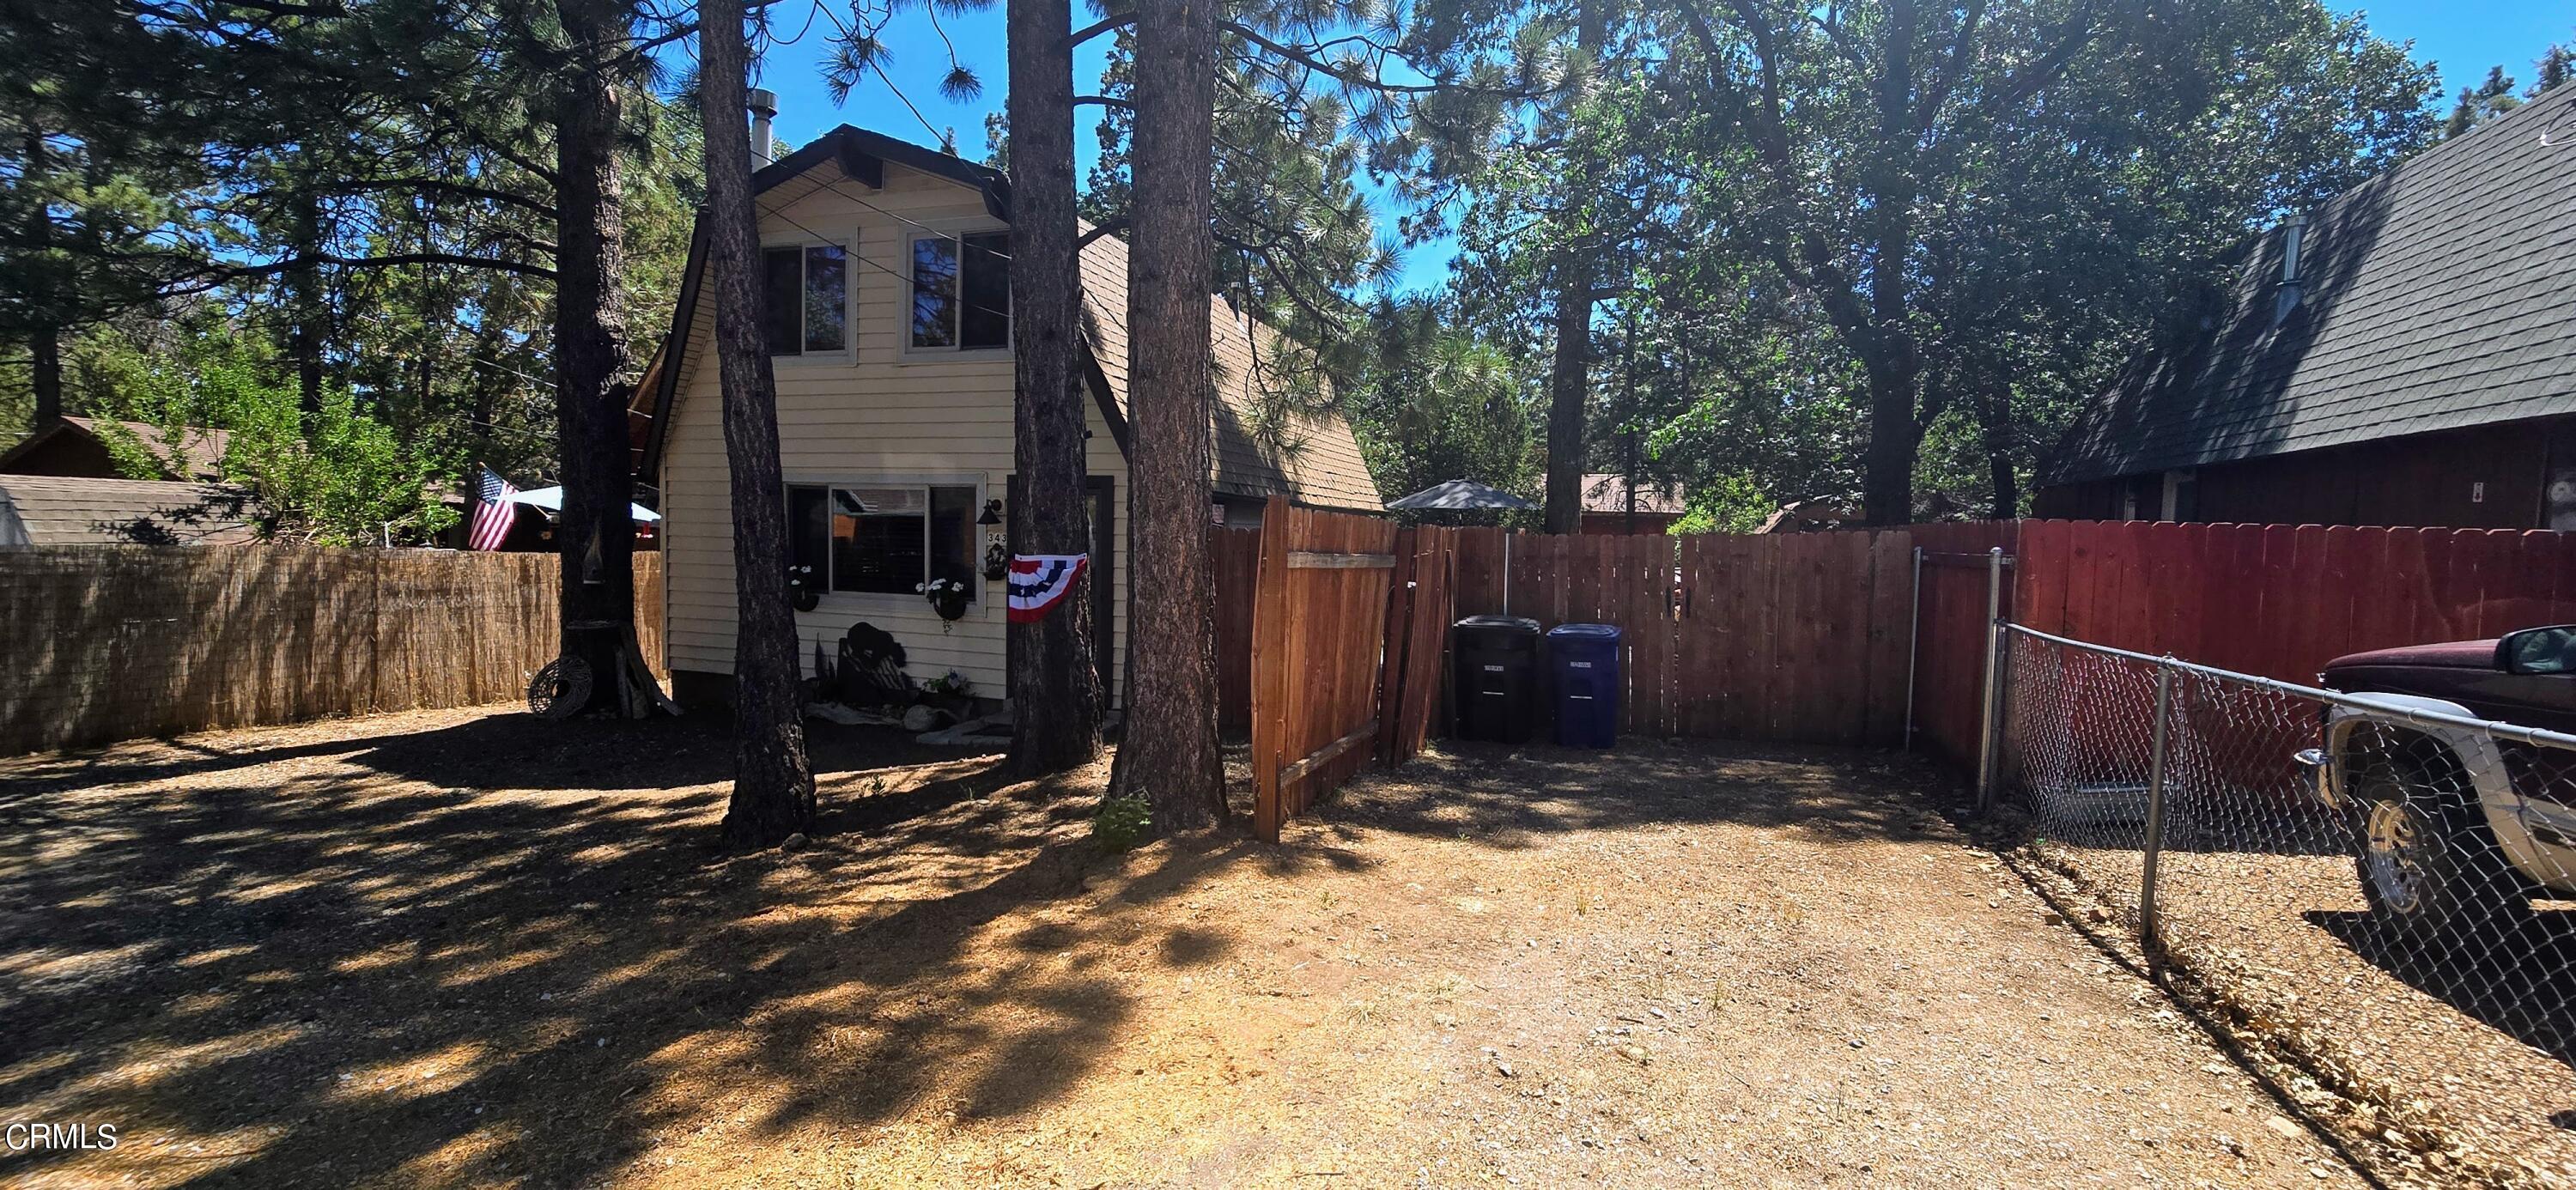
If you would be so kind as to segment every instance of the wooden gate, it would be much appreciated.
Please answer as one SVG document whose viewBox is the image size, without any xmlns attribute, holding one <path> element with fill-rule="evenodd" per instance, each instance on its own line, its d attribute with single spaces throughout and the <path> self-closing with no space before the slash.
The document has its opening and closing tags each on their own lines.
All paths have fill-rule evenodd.
<svg viewBox="0 0 2576 1190">
<path fill-rule="evenodd" d="M 1273 497 L 1264 511 L 1257 582 L 1252 665 L 1252 766 L 1255 788 L 1255 827 L 1261 838 L 1276 841 L 1282 821 L 1356 773 L 1372 756 L 1379 729 L 1378 699 L 1396 526 L 1382 519 L 1293 508 L 1284 497 Z"/>
<path fill-rule="evenodd" d="M 1420 753 L 1442 709 L 1449 625 L 1453 619 L 1453 587 L 1457 565 L 1457 530 L 1418 525 L 1399 530 L 1396 539 L 1380 682 L 1378 755 L 1383 764 L 1401 764 Z"/>
</svg>

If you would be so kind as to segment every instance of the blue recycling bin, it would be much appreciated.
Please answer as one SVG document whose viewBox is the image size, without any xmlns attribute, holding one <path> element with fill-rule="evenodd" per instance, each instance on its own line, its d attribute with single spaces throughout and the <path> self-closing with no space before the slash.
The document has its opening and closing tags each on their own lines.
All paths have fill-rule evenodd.
<svg viewBox="0 0 2576 1190">
<path fill-rule="evenodd" d="M 1621 629 L 1603 624 L 1563 624 L 1547 633 L 1555 702 L 1556 740 L 1562 746 L 1606 748 L 1614 744 L 1619 720 L 1621 691 L 1620 660 Z"/>
</svg>

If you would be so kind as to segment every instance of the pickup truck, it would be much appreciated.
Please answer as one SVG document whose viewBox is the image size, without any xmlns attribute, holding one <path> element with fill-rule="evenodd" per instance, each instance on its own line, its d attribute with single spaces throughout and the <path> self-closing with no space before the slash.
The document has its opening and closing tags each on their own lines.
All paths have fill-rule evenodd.
<svg viewBox="0 0 2576 1190">
<path fill-rule="evenodd" d="M 2576 897 L 2576 752 L 2533 741 L 2531 732 L 2494 732 L 2414 717 L 2427 715 L 2502 722 L 2540 731 L 2539 739 L 2576 733 L 2576 624 L 2526 629 L 2499 638 L 2381 649 L 2336 658 L 2320 674 L 2320 685 L 2355 698 L 2326 707 L 2322 746 L 2301 753 L 2299 760 L 2313 771 L 2318 798 L 2350 824 L 2360 886 L 2375 918 L 2399 940 L 2433 951 L 2516 927 L 2536 897 Z"/>
</svg>

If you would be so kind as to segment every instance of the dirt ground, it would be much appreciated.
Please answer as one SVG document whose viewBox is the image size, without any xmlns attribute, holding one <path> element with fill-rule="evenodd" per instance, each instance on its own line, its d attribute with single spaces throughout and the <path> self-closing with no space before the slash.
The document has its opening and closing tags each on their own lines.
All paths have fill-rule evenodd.
<svg viewBox="0 0 2576 1190">
<path fill-rule="evenodd" d="M 1609 754 L 1460 747 L 1361 781 L 1275 848 L 1230 837 L 1103 857 L 1087 838 L 1099 771 L 1040 786 L 1004 786 L 986 759 L 932 753 L 880 733 L 818 727 L 828 828 L 804 846 L 730 858 L 712 849 L 730 746 L 711 723 L 547 725 L 522 715 L 462 710 L 134 744 L 82 755 L 0 763 L 0 1121 L 117 1125 L 113 1151 L 0 1151 L 0 1183 L 45 1186 L 1667 1185 L 2344 1185 L 2359 1179 L 2149 987 L 2051 917 L 2014 876 L 1925 807 L 1930 772 L 1888 755 L 1630 743 Z"/>
</svg>

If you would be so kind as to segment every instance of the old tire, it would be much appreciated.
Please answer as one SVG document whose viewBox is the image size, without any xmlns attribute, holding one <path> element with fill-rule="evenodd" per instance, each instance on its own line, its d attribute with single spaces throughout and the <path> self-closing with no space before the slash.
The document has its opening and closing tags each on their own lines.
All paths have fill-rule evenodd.
<svg viewBox="0 0 2576 1190">
<path fill-rule="evenodd" d="M 2401 959 L 2470 955 L 2505 943 L 2530 915 L 2530 888 L 2511 868 L 2487 826 L 2473 787 L 2444 748 L 2440 758 L 2381 759 L 2356 781 L 2356 868 L 2361 887 L 2380 932 Z M 2418 736 L 2409 752 L 2439 746 Z"/>
</svg>

